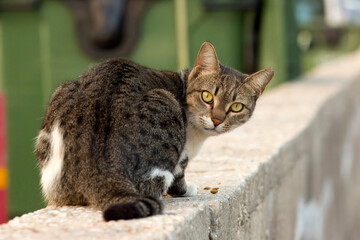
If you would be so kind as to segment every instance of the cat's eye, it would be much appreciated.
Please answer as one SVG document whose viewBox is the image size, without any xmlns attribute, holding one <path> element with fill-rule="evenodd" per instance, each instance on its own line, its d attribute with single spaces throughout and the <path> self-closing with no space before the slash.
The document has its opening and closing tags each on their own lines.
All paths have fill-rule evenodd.
<svg viewBox="0 0 360 240">
<path fill-rule="evenodd" d="M 203 101 L 207 103 L 211 103 L 213 100 L 213 96 L 210 92 L 206 91 L 203 91 L 202 93 L 202 97 Z"/>
<path fill-rule="evenodd" d="M 239 103 L 233 103 L 230 107 L 231 111 L 234 112 L 239 112 L 243 110 L 244 106 L 243 104 Z"/>
</svg>

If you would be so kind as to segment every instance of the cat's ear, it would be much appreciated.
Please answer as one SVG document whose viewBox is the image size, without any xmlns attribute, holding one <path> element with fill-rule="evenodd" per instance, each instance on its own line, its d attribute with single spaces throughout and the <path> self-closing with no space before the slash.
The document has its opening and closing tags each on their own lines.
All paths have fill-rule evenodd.
<svg viewBox="0 0 360 240">
<path fill-rule="evenodd" d="M 262 70 L 261 70 L 246 77 L 245 82 L 245 84 L 250 86 L 250 88 L 254 90 L 256 94 L 256 98 L 258 98 L 262 93 L 267 85 L 273 77 L 274 75 L 274 71 L 271 69 L 267 68 Z"/>
<path fill-rule="evenodd" d="M 202 74 L 206 74 L 215 73 L 220 71 L 220 66 L 215 49 L 211 43 L 209 42 L 204 42 L 201 47 L 197 56 L 194 67 L 191 72 L 189 76 L 190 79 L 198 75 Z"/>
</svg>

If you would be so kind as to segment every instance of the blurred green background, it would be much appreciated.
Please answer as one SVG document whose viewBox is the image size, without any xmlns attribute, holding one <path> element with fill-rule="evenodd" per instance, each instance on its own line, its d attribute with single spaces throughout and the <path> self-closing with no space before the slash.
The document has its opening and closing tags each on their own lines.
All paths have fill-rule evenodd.
<svg viewBox="0 0 360 240">
<path fill-rule="evenodd" d="M 266 67 L 274 68 L 276 74 L 271 87 L 296 77 L 320 63 L 329 59 L 358 48 L 360 36 L 358 25 L 335 27 L 328 26 L 324 19 L 324 7 L 322 1 L 278 0 L 258 1 L 214 0 L 210 1 L 194 0 L 155 0 L 147 2 L 138 24 L 133 30 L 138 32 L 137 40 L 132 42 L 132 48 L 125 54 L 119 54 L 149 67 L 176 71 L 185 66 L 190 67 L 194 62 L 199 48 L 204 41 L 208 40 L 212 42 L 222 63 L 248 73 Z M 101 56 L 101 47 L 97 50 L 99 54 L 95 57 L 85 49 L 77 36 L 76 14 L 69 1 L 49 0 L 41 1 L 40 5 L 28 4 L 37 1 L 15 0 L 2 0 L 0 7 L 0 88 L 7 95 L 8 163 L 10 171 L 9 204 L 10 217 L 44 207 L 39 184 L 39 175 L 34 152 L 35 138 L 40 128 L 45 108 L 52 92 L 61 82 L 74 79 L 94 64 L 108 57 L 108 53 Z M 104 53 L 112 52 L 111 47 L 105 47 Z M 185 52 L 184 59 L 178 56 Z M 125 18 L 122 28 L 127 23 Z M 126 34 L 120 38 L 126 38 Z"/>
</svg>

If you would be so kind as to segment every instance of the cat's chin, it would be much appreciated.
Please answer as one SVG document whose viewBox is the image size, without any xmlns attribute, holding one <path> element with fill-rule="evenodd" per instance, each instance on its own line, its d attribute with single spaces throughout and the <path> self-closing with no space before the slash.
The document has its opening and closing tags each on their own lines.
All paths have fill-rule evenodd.
<svg viewBox="0 0 360 240">
<path fill-rule="evenodd" d="M 203 130 L 207 135 L 211 136 L 215 136 L 220 134 L 220 132 L 218 132 L 215 128 L 211 129 L 208 128 L 204 128 Z"/>
</svg>

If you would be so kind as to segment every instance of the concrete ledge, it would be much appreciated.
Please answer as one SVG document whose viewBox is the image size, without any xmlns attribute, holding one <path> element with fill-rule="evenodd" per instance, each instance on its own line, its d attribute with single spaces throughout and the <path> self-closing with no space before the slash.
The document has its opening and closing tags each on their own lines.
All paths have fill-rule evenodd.
<svg viewBox="0 0 360 240">
<path fill-rule="evenodd" d="M 188 180 L 197 184 L 199 193 L 197 197 L 181 198 L 165 198 L 165 214 L 144 219 L 104 223 L 100 212 L 81 207 L 47 208 L 18 217 L 0 227 L 0 239 L 247 239 L 359 239 L 360 233 L 360 125 L 360 52 L 353 54 L 322 66 L 297 81 L 285 84 L 267 93 L 261 98 L 254 116 L 248 124 L 229 134 L 210 139 L 206 143 L 199 156 L 190 163 L 187 172 Z M 212 194 L 203 187 L 219 187 L 218 194 Z"/>
</svg>

